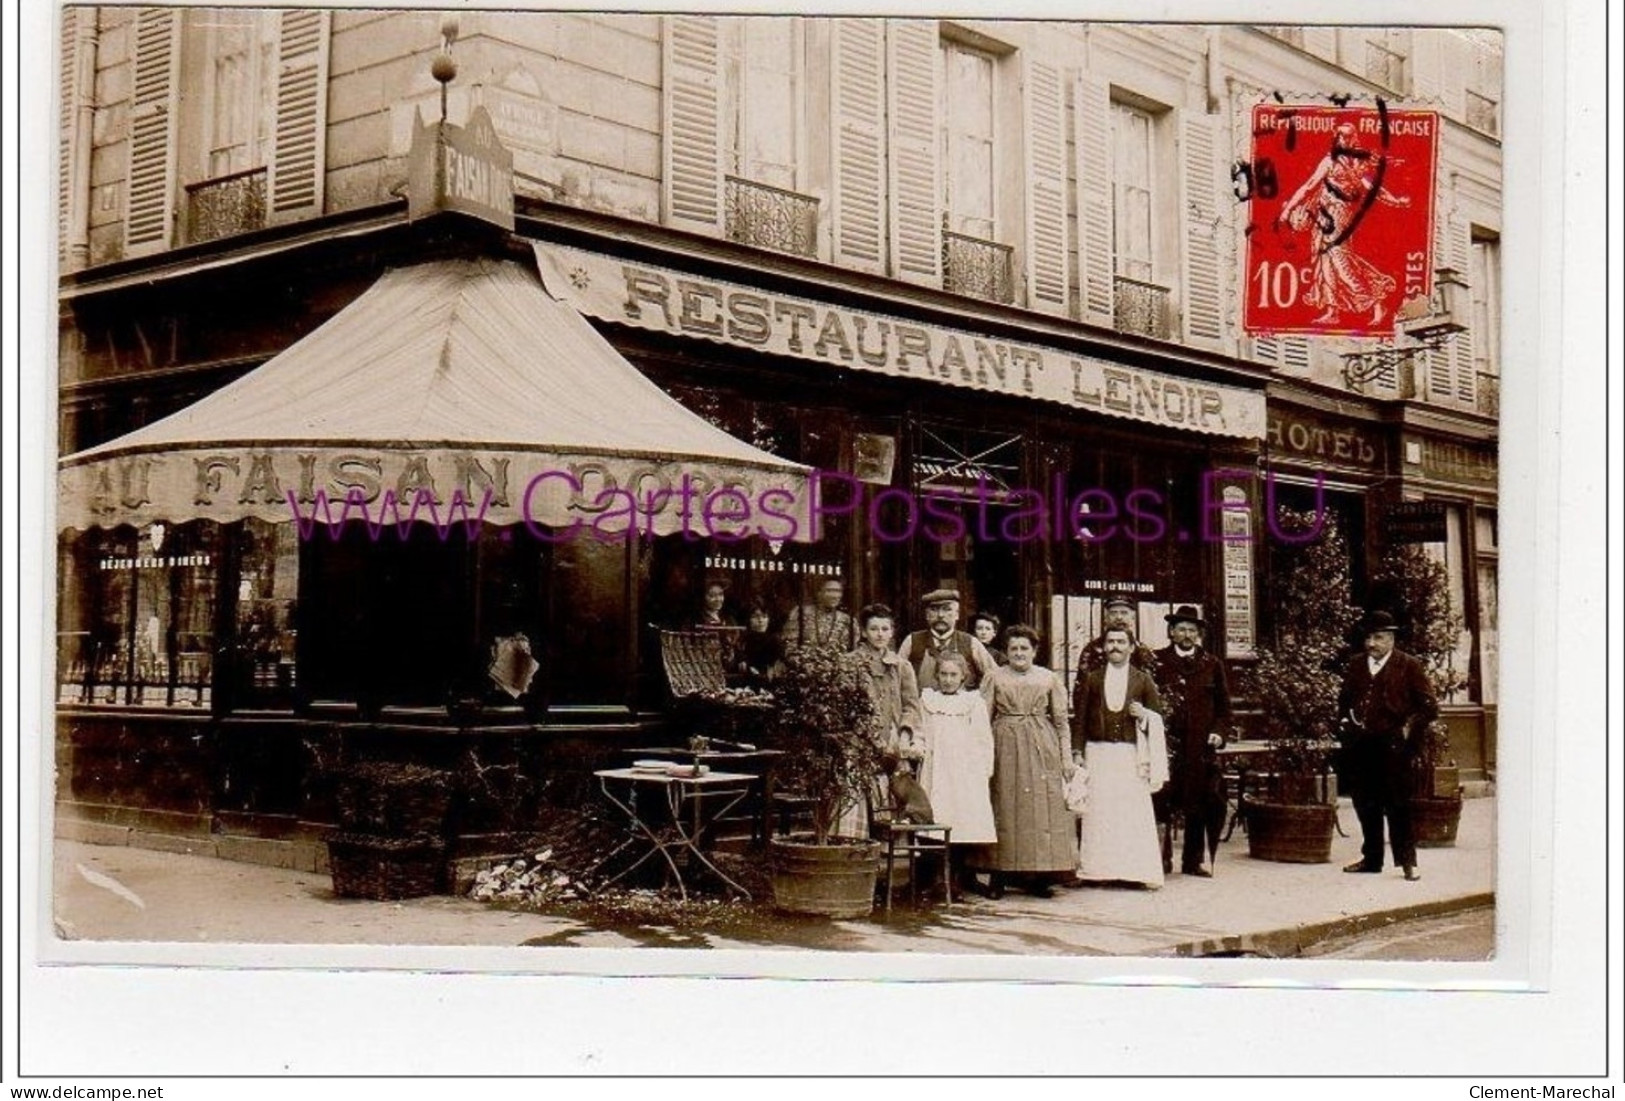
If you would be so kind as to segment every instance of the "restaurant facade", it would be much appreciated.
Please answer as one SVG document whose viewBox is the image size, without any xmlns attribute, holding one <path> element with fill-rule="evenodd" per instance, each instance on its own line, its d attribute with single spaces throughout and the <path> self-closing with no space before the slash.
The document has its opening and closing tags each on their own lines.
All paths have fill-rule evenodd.
<svg viewBox="0 0 1625 1101">
<path fill-rule="evenodd" d="M 1475 671 L 1458 723 L 1491 762 L 1495 421 L 1460 400 L 1429 402 L 1429 371 L 1352 387 L 1326 343 L 1240 333 L 1231 168 L 1257 88 L 1345 82 L 1364 37 L 1299 42 L 1253 29 L 903 20 L 470 13 L 449 27 L 429 13 L 68 8 L 64 29 L 57 723 L 58 829 L 211 837 L 225 854 L 309 864 L 329 808 L 331 767 L 369 753 L 446 765 L 485 785 L 462 829 L 496 831 L 519 805 L 584 799 L 589 769 L 670 734 L 659 631 L 694 624 L 706 585 L 721 582 L 733 621 L 761 605 L 778 626 L 830 576 L 844 580 L 847 610 L 884 601 L 913 629 L 922 593 L 949 585 L 973 608 L 1039 628 L 1050 663 L 1070 670 L 1112 591 L 1137 599 L 1142 635 L 1161 644 L 1164 611 L 1194 603 L 1209 621 L 1208 646 L 1239 665 L 1270 641 L 1263 593 L 1272 503 L 1327 500 L 1354 535 L 1356 577 L 1381 546 L 1385 501 L 1427 497 L 1454 510 L 1443 545 L 1473 616 L 1462 657 Z M 1414 45 L 1414 80 L 1444 72 L 1451 36 Z M 432 135 L 467 143 L 438 176 L 421 174 Z M 429 62 L 445 49 L 457 63 L 443 96 Z"/>
</svg>

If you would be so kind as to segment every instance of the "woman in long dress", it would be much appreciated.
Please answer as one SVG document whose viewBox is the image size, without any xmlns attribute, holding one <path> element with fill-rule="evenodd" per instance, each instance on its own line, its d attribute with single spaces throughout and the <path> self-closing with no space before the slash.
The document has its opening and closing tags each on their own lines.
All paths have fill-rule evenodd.
<svg viewBox="0 0 1625 1101">
<path fill-rule="evenodd" d="M 933 808 L 935 822 L 951 827 L 951 862 L 960 891 L 982 892 L 966 864 L 971 848 L 996 841 L 996 830 L 988 785 L 994 769 L 994 744 L 986 701 L 980 693 L 962 690 L 968 675 L 967 660 L 958 653 L 945 653 L 937 662 L 938 687 L 921 691 L 921 724 L 916 736 L 925 754 L 921 764 L 920 781 Z"/>
<path fill-rule="evenodd" d="M 1148 675 L 1128 663 L 1134 640 L 1126 629 L 1109 627 L 1103 636 L 1106 664 L 1081 675 L 1073 736 L 1074 752 L 1081 752 L 1087 773 L 1088 799 L 1081 816 L 1081 841 L 1078 877 L 1086 882 L 1133 883 L 1154 889 L 1163 886 L 1161 853 L 1151 795 L 1167 781 L 1166 747 L 1156 686 Z"/>
<path fill-rule="evenodd" d="M 1060 677 L 1035 663 L 1039 637 L 1032 628 L 1017 624 L 1006 632 L 1007 665 L 995 669 L 982 683 L 981 691 L 988 702 L 995 749 L 992 795 L 997 841 L 987 852 L 987 866 L 992 873 L 989 895 L 999 898 L 1010 880 L 1019 880 L 1025 891 L 1038 897 L 1051 897 L 1054 882 L 1069 878 L 1076 863 L 1073 814 L 1066 807 L 1062 784 L 1075 768 L 1065 749 L 1068 728 L 1066 694 Z"/>
</svg>

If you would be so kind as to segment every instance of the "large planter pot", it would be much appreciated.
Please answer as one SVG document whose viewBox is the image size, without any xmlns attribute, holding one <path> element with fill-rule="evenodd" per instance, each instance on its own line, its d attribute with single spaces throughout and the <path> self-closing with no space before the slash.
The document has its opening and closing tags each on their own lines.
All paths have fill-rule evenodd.
<svg viewBox="0 0 1625 1101">
<path fill-rule="evenodd" d="M 1336 807 L 1320 802 L 1306 804 L 1268 803 L 1249 803 L 1247 815 L 1247 829 L 1250 857 L 1257 859 L 1295 863 L 1329 863 L 1336 818 Z"/>
<path fill-rule="evenodd" d="M 1411 801 L 1412 824 L 1416 845 L 1421 848 L 1451 847 L 1455 844 L 1462 806 L 1462 796 L 1458 793 L 1449 797 L 1414 797 Z"/>
<path fill-rule="evenodd" d="M 810 836 L 771 839 L 769 846 L 769 861 L 775 907 L 782 911 L 845 918 L 867 916 L 873 908 L 880 844 L 870 841 L 817 845 Z"/>
</svg>

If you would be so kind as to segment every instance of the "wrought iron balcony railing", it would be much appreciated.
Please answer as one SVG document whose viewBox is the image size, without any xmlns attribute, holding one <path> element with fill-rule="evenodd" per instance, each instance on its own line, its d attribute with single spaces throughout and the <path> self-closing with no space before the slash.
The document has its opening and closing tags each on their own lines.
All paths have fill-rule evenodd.
<svg viewBox="0 0 1625 1101">
<path fill-rule="evenodd" d="M 259 167 L 204 181 L 187 186 L 186 237 L 189 242 L 195 243 L 263 228 L 266 223 L 266 168 Z"/>
<path fill-rule="evenodd" d="M 951 292 L 1005 304 L 1014 302 L 1013 247 L 1006 245 L 944 230 L 942 235 L 944 288 Z"/>
<path fill-rule="evenodd" d="M 1159 339 L 1169 339 L 1171 335 L 1171 292 L 1168 288 L 1123 276 L 1116 276 L 1114 296 L 1114 327 L 1119 331 Z"/>
<path fill-rule="evenodd" d="M 804 257 L 815 257 L 817 253 L 818 200 L 813 197 L 728 175 L 725 181 L 725 233 L 730 241 Z"/>
</svg>

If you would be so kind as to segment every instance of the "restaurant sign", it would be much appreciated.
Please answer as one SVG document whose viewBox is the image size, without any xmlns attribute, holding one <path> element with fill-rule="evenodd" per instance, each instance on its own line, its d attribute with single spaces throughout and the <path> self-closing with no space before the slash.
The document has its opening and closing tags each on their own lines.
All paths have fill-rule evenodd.
<svg viewBox="0 0 1625 1101">
<path fill-rule="evenodd" d="M 459 127 L 446 122 L 424 123 L 419 115 L 414 131 L 408 164 L 409 219 L 416 219 L 441 210 L 460 211 L 512 231 L 514 227 L 513 154 L 502 145 L 485 107 L 478 106 L 471 110 L 467 127 Z"/>
<path fill-rule="evenodd" d="M 864 310 L 760 290 L 580 250 L 537 243 L 535 249 L 544 283 L 551 293 L 591 317 L 641 329 L 689 337 L 831 366 L 1060 403 L 1069 407 L 1160 426 L 1231 437 L 1261 439 L 1266 431 L 1263 392 L 1175 376 L 1027 343 L 1001 340 L 941 326 L 925 325 Z"/>
</svg>

